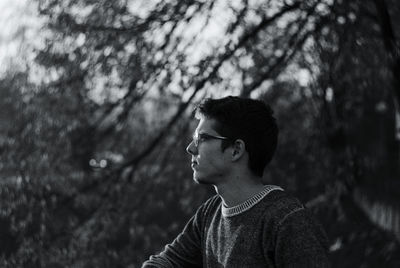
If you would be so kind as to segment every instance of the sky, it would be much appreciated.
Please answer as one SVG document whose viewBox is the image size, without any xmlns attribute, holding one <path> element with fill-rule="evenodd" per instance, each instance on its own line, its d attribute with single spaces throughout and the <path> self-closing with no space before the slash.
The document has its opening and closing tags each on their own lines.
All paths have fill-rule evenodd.
<svg viewBox="0 0 400 268">
<path fill-rule="evenodd" d="M 33 1 L 25 0 L 0 0 L 0 77 L 10 68 L 11 61 L 15 68 L 22 68 L 22 58 L 29 57 L 30 45 L 34 44 L 37 39 L 36 37 L 41 24 L 41 22 L 36 15 L 36 10 Z"/>
</svg>

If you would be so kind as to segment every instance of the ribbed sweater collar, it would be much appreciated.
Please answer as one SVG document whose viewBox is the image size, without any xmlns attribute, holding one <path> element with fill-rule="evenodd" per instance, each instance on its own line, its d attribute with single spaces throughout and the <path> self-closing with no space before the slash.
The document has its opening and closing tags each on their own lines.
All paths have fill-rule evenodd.
<svg viewBox="0 0 400 268">
<path fill-rule="evenodd" d="M 266 185 L 263 190 L 252 197 L 248 199 L 242 203 L 232 207 L 226 207 L 223 203 L 222 206 L 222 215 L 225 217 L 231 217 L 242 213 L 250 209 L 259 202 L 272 191 L 277 190 L 279 190 L 284 191 L 281 187 L 273 185 Z"/>
</svg>

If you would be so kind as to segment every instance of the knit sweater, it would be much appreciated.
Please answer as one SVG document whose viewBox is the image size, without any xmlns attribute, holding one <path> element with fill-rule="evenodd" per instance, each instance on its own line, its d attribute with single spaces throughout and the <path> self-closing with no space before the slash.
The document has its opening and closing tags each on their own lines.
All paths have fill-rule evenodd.
<svg viewBox="0 0 400 268">
<path fill-rule="evenodd" d="M 327 244 L 326 236 L 320 225 L 316 223 L 309 213 L 298 200 L 288 195 L 278 186 L 266 186 L 263 191 L 237 206 L 229 208 L 225 207 L 220 197 L 217 195 L 207 200 L 197 211 L 186 225 L 181 234 L 158 255 L 151 256 L 149 260 L 143 264 L 142 268 L 159 267 L 227 267 L 231 268 L 260 267 L 330 267 L 326 254 Z"/>
</svg>

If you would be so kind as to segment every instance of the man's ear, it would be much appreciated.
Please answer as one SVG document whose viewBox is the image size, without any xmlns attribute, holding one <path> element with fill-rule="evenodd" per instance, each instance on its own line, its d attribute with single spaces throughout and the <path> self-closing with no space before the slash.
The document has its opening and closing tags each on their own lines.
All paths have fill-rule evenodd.
<svg viewBox="0 0 400 268">
<path fill-rule="evenodd" d="M 240 159 L 243 155 L 245 152 L 245 144 L 243 140 L 239 139 L 237 139 L 232 146 L 233 147 L 231 159 L 232 161 L 236 161 Z"/>
</svg>

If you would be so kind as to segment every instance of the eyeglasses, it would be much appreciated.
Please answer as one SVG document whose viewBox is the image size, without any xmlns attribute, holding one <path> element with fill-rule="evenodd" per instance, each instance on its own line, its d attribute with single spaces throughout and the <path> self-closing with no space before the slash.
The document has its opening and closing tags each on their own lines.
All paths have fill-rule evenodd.
<svg viewBox="0 0 400 268">
<path fill-rule="evenodd" d="M 228 140 L 228 138 L 226 137 L 213 135 L 205 133 L 195 133 L 193 136 L 193 142 L 196 148 L 200 145 L 200 143 L 205 141 L 208 140 L 213 139 Z"/>
</svg>

